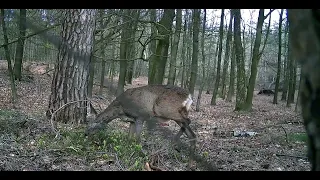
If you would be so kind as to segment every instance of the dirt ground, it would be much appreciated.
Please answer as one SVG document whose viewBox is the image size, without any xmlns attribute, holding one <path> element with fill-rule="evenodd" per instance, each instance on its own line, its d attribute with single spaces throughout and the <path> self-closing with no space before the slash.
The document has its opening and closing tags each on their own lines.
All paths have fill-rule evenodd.
<svg viewBox="0 0 320 180">
<path fill-rule="evenodd" d="M 309 171 L 310 165 L 306 158 L 306 143 L 300 138 L 295 138 L 297 134 L 305 133 L 299 113 L 294 112 L 294 105 L 287 107 L 281 101 L 276 105 L 272 104 L 272 96 L 259 95 L 255 92 L 253 100 L 253 111 L 245 113 L 234 112 L 234 102 L 230 103 L 218 98 L 216 106 L 210 106 L 211 94 L 203 94 L 200 112 L 195 112 L 195 102 L 190 113 L 192 121 L 191 126 L 197 136 L 197 154 L 210 163 L 218 170 L 229 171 Z M 62 154 L 54 149 L 39 149 L 35 144 L 36 138 L 52 131 L 50 123 L 45 117 L 45 113 L 48 103 L 48 97 L 50 93 L 51 79 L 48 75 L 33 74 L 34 80 L 17 82 L 18 100 L 14 106 L 11 102 L 10 97 L 11 91 L 6 71 L 0 70 L 0 112 L 11 110 L 20 113 L 7 116 L 9 121 L 23 115 L 28 118 L 15 124 L 7 126 L 7 130 L 0 133 L 0 170 L 38 171 L 47 170 L 73 170 L 77 171 L 88 170 L 108 171 L 129 170 L 122 165 L 123 159 L 117 158 L 113 161 L 102 160 L 97 158 L 92 161 L 80 156 Z M 178 130 L 178 126 L 171 120 L 168 126 L 158 126 L 151 137 L 144 136 L 142 143 L 143 151 L 151 157 L 160 171 L 186 171 L 186 163 L 182 159 L 188 154 L 178 153 L 181 158 L 170 155 L 170 140 L 173 134 L 162 135 L 158 129 L 169 129 L 175 134 Z M 111 102 L 103 98 L 107 96 L 107 89 L 101 98 L 96 98 L 95 106 L 99 110 L 104 108 Z M 107 127 L 127 132 L 128 124 L 115 120 Z M 128 85 L 126 88 L 144 85 L 148 82 L 144 76 L 133 81 L 133 85 Z M 235 131 L 248 131 L 258 133 L 253 136 L 237 137 L 233 136 Z M 207 170 L 206 168 L 199 165 L 196 171 Z M 98 87 L 94 87 L 94 92 L 98 93 Z M 181 137 L 183 142 L 187 141 L 186 137 Z M 70 129 L 77 127 L 68 124 Z M 14 130 L 14 126 L 19 126 L 18 130 Z M 195 92 L 194 102 L 198 96 Z"/>
</svg>

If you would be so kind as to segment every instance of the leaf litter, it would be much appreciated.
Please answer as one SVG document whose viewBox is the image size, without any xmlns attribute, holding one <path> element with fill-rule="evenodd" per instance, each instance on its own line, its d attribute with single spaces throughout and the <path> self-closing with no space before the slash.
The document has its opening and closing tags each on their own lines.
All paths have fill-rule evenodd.
<svg viewBox="0 0 320 180">
<path fill-rule="evenodd" d="M 253 110 L 249 112 L 234 112 L 234 102 L 227 102 L 218 97 L 216 106 L 210 106 L 211 95 L 203 93 L 202 96 L 200 112 L 195 111 L 195 102 L 189 115 L 192 120 L 191 127 L 197 135 L 197 148 L 196 153 L 215 165 L 217 170 L 230 171 L 307 171 L 311 168 L 306 156 L 306 143 L 294 140 L 288 140 L 288 136 L 295 133 L 305 133 L 300 114 L 294 111 L 294 105 L 288 107 L 281 101 L 276 105 L 272 104 L 272 96 L 259 96 L 255 91 L 253 99 Z M 50 94 L 51 76 L 33 73 L 33 82 L 20 81 L 16 83 L 18 95 L 18 100 L 14 106 L 10 98 L 11 93 L 9 79 L 5 70 L 0 70 L 0 110 L 13 110 L 25 116 L 18 117 L 13 114 L 6 115 L 5 121 L 10 121 L 10 127 L 15 127 L 19 129 L 14 133 L 0 131 L 0 170 L 38 171 L 47 170 L 69 170 L 76 171 L 89 170 L 108 171 L 131 170 L 127 167 L 123 167 L 122 159 L 111 152 L 103 152 L 109 155 L 107 160 L 97 158 L 90 160 L 84 157 L 66 153 L 59 149 L 39 149 L 35 142 L 37 138 L 52 131 L 49 123 L 45 116 L 45 112 L 48 105 L 48 98 Z M 158 126 L 151 133 L 145 128 L 143 132 L 142 145 L 143 152 L 150 158 L 144 162 L 145 170 L 152 170 L 182 171 L 186 170 L 186 160 L 188 155 L 172 150 L 171 140 L 173 136 L 180 128 L 171 120 L 166 127 Z M 108 91 L 105 87 L 103 95 L 98 95 L 98 87 L 94 86 L 93 92 L 95 98 L 92 105 L 100 112 L 116 97 L 107 97 Z M 110 123 L 107 128 L 116 129 L 128 133 L 128 123 L 115 120 Z M 133 84 L 125 87 L 129 88 L 146 85 L 147 77 L 140 77 L 133 80 Z M 234 131 L 252 131 L 258 133 L 254 136 L 240 137 L 234 137 Z M 164 134 L 156 129 L 170 129 L 174 134 L 170 133 Z M 76 147 L 69 147 L 69 151 L 77 151 Z M 181 141 L 187 141 L 186 137 L 182 136 Z M 199 166 L 196 170 L 207 170 Z M 116 86 L 116 78 L 113 82 Z M 194 97 L 198 97 L 196 91 Z"/>
</svg>

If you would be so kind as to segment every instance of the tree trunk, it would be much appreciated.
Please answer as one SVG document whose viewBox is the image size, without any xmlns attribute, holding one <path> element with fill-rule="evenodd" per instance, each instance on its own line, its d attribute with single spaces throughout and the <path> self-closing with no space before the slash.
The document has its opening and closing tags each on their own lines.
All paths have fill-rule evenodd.
<svg viewBox="0 0 320 180">
<path fill-rule="evenodd" d="M 123 25 L 121 34 L 120 51 L 120 68 L 118 84 L 116 95 L 118 96 L 124 92 L 125 79 L 127 70 L 127 63 L 128 39 L 129 35 L 128 28 L 130 27 L 128 23 L 127 23 Z M 128 9 L 125 9 L 124 11 L 124 15 L 122 18 L 122 22 L 127 22 L 129 21 L 130 11 L 132 10 Z"/>
<path fill-rule="evenodd" d="M 211 78 L 213 78 L 207 83 L 209 83 L 208 86 L 206 93 L 206 94 L 210 94 L 210 91 L 214 85 L 216 77 L 215 78 L 216 70 L 217 58 L 219 47 L 219 42 L 220 44 L 219 38 L 216 43 L 216 47 L 214 55 L 214 58 L 212 58 L 213 60 L 213 65 L 211 74 L 208 76 Z M 208 73 L 210 73 L 210 70 L 209 71 Z"/>
<path fill-rule="evenodd" d="M 181 49 L 182 47 L 181 56 L 182 65 L 181 82 L 181 87 L 184 87 L 185 86 L 184 81 L 185 83 L 185 75 L 186 69 L 185 71 L 186 67 L 185 68 L 186 64 L 186 59 L 185 61 L 186 57 L 186 47 L 187 49 L 186 45 L 187 31 L 187 22 L 188 16 L 188 12 L 186 9 L 186 14 L 184 19 L 184 23 L 183 38 L 182 45 Z"/>
<path fill-rule="evenodd" d="M 102 95 L 102 93 L 104 85 L 105 74 L 106 74 L 105 70 L 106 66 L 106 62 L 105 59 L 100 59 L 101 61 L 101 71 L 100 82 L 99 95 Z M 102 41 L 100 48 L 101 46 L 100 53 L 101 58 L 105 58 L 105 53 L 106 43 L 103 43 Z M 104 9 L 100 9 L 99 11 L 99 15 L 101 19 L 100 20 L 100 28 L 103 28 L 103 24 L 104 20 L 103 22 Z M 101 39 L 105 38 L 103 36 L 103 31 L 101 31 L 100 38 Z M 108 73 L 107 74 L 108 76 Z"/>
<path fill-rule="evenodd" d="M 221 95 L 222 99 L 225 99 L 226 91 L 226 78 L 227 70 L 229 65 L 230 49 L 230 44 L 232 41 L 232 26 L 233 16 L 231 12 L 230 13 L 230 17 L 228 30 L 227 35 L 226 44 L 226 48 L 224 60 L 223 71 L 222 76 L 222 80 L 221 85 L 222 83 Z"/>
<path fill-rule="evenodd" d="M 194 91 L 197 77 L 198 67 L 198 63 L 199 45 L 199 38 L 200 20 L 200 16 L 201 10 L 199 9 L 193 9 L 193 50 L 192 54 L 191 73 L 189 86 L 189 90 L 192 95 L 194 95 Z"/>
<path fill-rule="evenodd" d="M 311 171 L 320 171 L 320 129 L 319 102 L 320 96 L 319 92 L 320 86 L 320 73 L 319 69 L 320 65 L 320 48 L 319 34 L 320 30 L 319 25 L 319 18 L 320 14 L 318 9 L 288 9 L 289 30 L 289 46 L 291 46 L 290 53 L 293 57 L 288 57 L 298 60 L 301 65 L 301 81 L 300 98 L 302 114 L 304 126 L 306 131 L 307 139 L 306 143 L 307 145 L 307 156 L 308 160 L 311 164 Z"/>
<path fill-rule="evenodd" d="M 21 79 L 22 63 L 24 46 L 26 29 L 26 9 L 20 9 L 19 23 L 19 36 L 17 44 L 16 51 L 14 67 L 14 75 L 15 79 L 20 81 Z"/>
<path fill-rule="evenodd" d="M 275 92 L 273 102 L 273 104 L 277 104 L 278 96 L 279 86 L 281 71 L 281 59 L 282 51 L 281 53 L 282 40 L 281 35 L 282 37 L 282 23 L 283 9 L 281 9 L 281 11 L 279 19 L 279 24 L 278 41 L 279 39 L 278 44 L 279 42 L 278 47 L 278 63 L 277 72 L 275 88 Z"/>
<path fill-rule="evenodd" d="M 168 84 L 173 85 L 174 85 L 175 80 L 176 76 L 176 61 L 178 48 L 180 37 L 181 30 L 182 18 L 182 11 L 181 9 L 177 9 L 176 24 L 176 29 L 174 34 L 172 46 L 171 51 L 170 67 L 169 71 L 168 80 Z"/>
<path fill-rule="evenodd" d="M 260 9 L 259 11 L 259 15 L 258 19 L 257 26 L 255 41 L 253 49 L 252 59 L 251 68 L 251 72 L 249 80 L 249 82 L 247 90 L 246 100 L 242 110 L 251 110 L 252 108 L 252 104 L 254 88 L 256 80 L 257 73 L 257 69 L 260 59 L 260 50 L 262 31 L 263 23 L 265 18 L 264 15 L 264 9 Z"/>
<path fill-rule="evenodd" d="M 220 83 L 220 72 L 221 66 L 222 48 L 223 36 L 224 18 L 224 9 L 222 9 L 221 12 L 220 26 L 219 35 L 219 50 L 218 54 L 217 69 L 215 85 L 214 84 L 213 92 L 211 100 L 211 105 L 216 105 L 216 98 L 218 91 Z"/>
<path fill-rule="evenodd" d="M 284 77 L 283 90 L 281 99 L 282 101 L 286 101 L 287 97 L 287 93 L 289 84 L 288 75 L 289 74 L 288 71 L 288 55 L 289 57 L 288 50 L 288 35 L 289 25 L 287 20 L 285 28 L 285 47 L 284 45 L 286 53 L 284 61 Z"/>
<path fill-rule="evenodd" d="M 292 94 L 293 90 L 293 86 L 294 82 L 293 84 L 294 79 L 292 78 L 294 78 L 293 71 L 293 55 L 292 55 L 293 53 L 291 49 L 291 39 L 289 38 L 288 47 L 288 63 L 287 67 L 288 73 L 288 86 L 287 97 L 287 101 L 286 106 L 289 107 L 292 102 L 292 100 L 290 96 Z M 290 36 L 291 31 L 289 28 L 289 36 Z"/>
<path fill-rule="evenodd" d="M 96 58 L 92 55 L 95 53 L 92 53 L 90 58 L 89 73 L 88 88 L 88 98 L 92 98 L 92 93 L 94 80 L 95 70 L 95 66 Z M 93 49 L 95 49 L 95 45 L 93 45 Z"/>
<path fill-rule="evenodd" d="M 232 41 L 231 60 L 230 70 L 230 74 L 229 87 L 226 101 L 228 102 L 232 102 L 232 99 L 234 95 L 235 86 L 234 88 L 235 76 L 235 63 L 236 65 L 235 58 L 235 48 L 234 41 Z"/>
<path fill-rule="evenodd" d="M 198 95 L 196 107 L 196 111 L 198 112 L 200 111 L 200 107 L 202 92 L 204 88 L 205 82 L 206 84 L 206 80 L 205 63 L 205 58 L 204 43 L 205 39 L 204 37 L 205 33 L 206 21 L 206 9 L 204 9 L 203 25 L 202 28 L 201 45 L 202 64 L 202 80 Z"/>
<path fill-rule="evenodd" d="M 245 75 L 245 71 L 243 55 L 243 50 L 241 40 L 241 30 L 240 26 L 241 22 L 241 14 L 240 9 L 233 9 L 234 19 L 234 31 L 235 51 L 236 56 L 237 72 L 237 87 L 236 100 L 235 111 L 238 111 L 242 109 L 245 101 L 246 90 L 245 85 L 245 79 L 246 79 Z"/>
<path fill-rule="evenodd" d="M 291 93 L 288 94 L 288 98 L 290 98 L 290 102 L 293 103 L 294 103 L 296 89 L 297 77 L 297 63 L 295 58 L 291 59 L 293 60 L 292 65 L 293 76 L 292 85 L 292 89 Z"/>
<path fill-rule="evenodd" d="M 154 61 L 154 57 L 156 53 L 156 50 L 157 40 L 154 39 L 155 38 L 157 34 L 157 30 L 155 26 L 151 26 L 151 39 L 152 39 L 150 43 L 150 48 L 149 48 L 151 52 L 150 52 L 151 54 L 149 58 L 149 62 L 148 77 L 148 84 L 152 84 L 153 79 L 154 75 L 153 67 Z M 152 22 L 156 22 L 156 17 L 157 19 L 156 13 L 156 9 L 149 9 L 150 13 L 150 21 Z"/>
<path fill-rule="evenodd" d="M 62 24 L 62 38 L 55 67 L 54 76 L 52 81 L 51 92 L 49 99 L 49 105 L 47 113 L 47 117 L 51 119 L 52 113 L 57 113 L 52 118 L 56 121 L 76 123 L 78 124 L 86 121 L 87 109 L 88 84 L 90 59 L 93 50 L 95 23 L 95 18 L 96 10 L 90 9 L 68 9 L 63 12 L 64 20 Z"/>
<path fill-rule="evenodd" d="M 164 77 L 165 70 L 168 53 L 169 44 L 169 40 L 172 26 L 174 17 L 175 15 L 174 9 L 165 9 L 162 17 L 159 23 L 161 25 L 157 26 L 159 34 L 163 37 L 158 41 L 158 43 L 156 49 L 156 54 L 153 58 L 153 62 L 151 76 L 151 84 L 162 84 Z"/>
<path fill-rule="evenodd" d="M 189 77 L 191 76 L 191 64 L 192 58 L 191 51 L 193 43 L 191 39 L 193 30 L 192 28 L 193 26 L 193 18 L 192 13 L 189 17 L 188 15 L 188 29 L 186 43 L 186 52 L 185 71 L 185 76 L 184 88 L 188 89 L 190 85 L 190 81 Z"/>
<path fill-rule="evenodd" d="M 13 105 L 17 99 L 17 92 L 15 84 L 14 75 L 11 62 L 10 54 L 9 50 L 8 45 L 4 45 L 5 56 L 7 61 L 8 67 L 8 72 L 10 79 L 11 90 L 12 94 L 11 98 Z M 4 40 L 4 44 L 8 44 L 7 27 L 6 29 L 5 14 L 4 9 L 1 9 L 1 12 L 0 17 L 3 33 Z"/>
<path fill-rule="evenodd" d="M 129 31 L 129 38 L 130 38 L 127 51 L 128 51 L 127 56 L 128 56 L 127 59 L 131 59 L 129 62 L 128 60 L 127 75 L 126 73 L 127 82 L 128 84 L 132 84 L 132 80 L 134 71 L 135 60 L 134 62 L 132 59 L 134 59 L 136 55 L 135 40 L 135 38 L 138 22 L 140 15 L 140 10 L 134 9 L 136 10 L 132 10 L 131 17 L 134 17 L 135 19 L 131 24 L 130 22 Z"/>
</svg>

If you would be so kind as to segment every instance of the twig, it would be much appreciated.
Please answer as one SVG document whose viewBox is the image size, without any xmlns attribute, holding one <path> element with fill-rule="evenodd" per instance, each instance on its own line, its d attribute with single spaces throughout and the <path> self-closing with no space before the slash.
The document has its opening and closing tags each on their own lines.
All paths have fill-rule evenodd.
<svg viewBox="0 0 320 180">
<path fill-rule="evenodd" d="M 52 129 L 56 134 L 55 138 L 59 136 L 59 131 L 55 129 L 53 121 L 53 119 L 57 113 L 59 111 L 68 105 L 79 102 L 88 101 L 92 101 L 90 100 L 79 100 L 75 101 L 72 101 L 65 104 L 60 107 L 51 114 L 50 122 L 51 124 Z"/>
<path fill-rule="evenodd" d="M 303 159 L 309 160 L 308 159 L 306 156 L 299 156 L 284 154 L 276 154 L 276 156 L 284 156 L 296 158 Z"/>
<path fill-rule="evenodd" d="M 285 134 L 286 139 L 285 139 L 287 144 L 289 144 L 288 140 L 288 136 L 286 131 L 284 127 L 280 125 L 279 125 L 283 130 Z"/>
<path fill-rule="evenodd" d="M 206 143 L 205 140 L 201 147 L 199 151 L 199 155 L 200 154 L 203 148 Z"/>
<path fill-rule="evenodd" d="M 151 169 L 153 169 L 157 171 L 167 171 L 163 169 L 152 165 L 151 163 L 150 165 L 149 165 Z"/>
<path fill-rule="evenodd" d="M 120 170 L 123 170 L 124 169 L 121 165 L 117 156 L 117 153 L 115 153 L 116 160 L 116 164 L 120 167 Z"/>
</svg>

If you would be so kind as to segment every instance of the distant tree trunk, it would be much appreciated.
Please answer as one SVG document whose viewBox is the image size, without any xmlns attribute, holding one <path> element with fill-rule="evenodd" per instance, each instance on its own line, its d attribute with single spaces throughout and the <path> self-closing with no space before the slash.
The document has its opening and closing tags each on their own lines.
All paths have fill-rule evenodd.
<svg viewBox="0 0 320 180">
<path fill-rule="evenodd" d="M 297 76 L 297 62 L 295 58 L 291 59 L 293 60 L 292 65 L 293 76 L 292 85 L 292 89 L 291 93 L 288 94 L 288 98 L 290 98 L 290 102 L 293 103 L 294 103 L 295 96 L 296 92 Z"/>
<path fill-rule="evenodd" d="M 205 39 L 204 37 L 205 33 L 206 21 L 206 9 L 204 9 L 203 25 L 202 28 L 201 45 L 202 64 L 202 80 L 198 95 L 196 107 L 196 111 L 199 112 L 200 110 L 200 106 L 202 93 L 204 86 L 206 82 L 206 78 L 205 65 L 205 58 L 204 43 Z"/>
<path fill-rule="evenodd" d="M 184 23 L 183 36 L 181 56 L 182 65 L 181 82 L 181 87 L 184 87 L 185 85 L 185 81 L 186 63 L 185 64 L 186 60 L 185 61 L 186 57 L 186 47 L 187 49 L 186 45 L 187 31 L 187 22 L 188 16 L 188 12 L 186 9 L 186 14 L 184 19 Z"/>
<path fill-rule="evenodd" d="M 301 74 L 300 72 L 299 83 L 298 94 L 297 95 L 295 107 L 295 112 L 299 111 L 298 110 L 298 105 L 300 101 L 300 95 L 301 81 Z"/>
<path fill-rule="evenodd" d="M 292 54 L 293 53 L 291 49 L 291 40 L 289 37 L 288 47 L 288 60 L 287 65 L 288 77 L 288 86 L 287 97 L 287 101 L 286 106 L 289 107 L 290 107 L 291 102 L 292 104 L 292 99 L 290 97 L 291 93 L 292 95 L 293 89 L 293 85 L 294 77 L 293 72 L 294 74 L 293 69 L 293 60 L 294 62 Z M 290 36 L 291 31 L 289 28 L 289 36 Z"/>
<path fill-rule="evenodd" d="M 63 11 L 62 34 L 61 32 L 62 39 L 58 54 L 58 57 L 55 66 L 54 76 L 52 81 L 51 92 L 49 99 L 49 105 L 46 117 L 51 118 L 53 112 L 57 112 L 53 118 L 56 121 L 60 121 L 65 123 L 69 122 L 77 124 L 82 123 L 86 121 L 87 109 L 88 84 L 90 59 L 93 50 L 95 23 L 95 18 L 96 10 L 92 9 L 70 9 Z M 68 103 L 71 103 L 58 111 L 57 110 Z M 72 102 L 77 101 L 79 102 L 72 103 Z"/>
<path fill-rule="evenodd" d="M 212 89 L 212 86 L 214 86 L 215 79 L 217 78 L 215 77 L 216 71 L 216 65 L 217 59 L 216 59 L 218 54 L 219 46 L 219 42 L 220 44 L 219 38 L 216 43 L 216 47 L 213 60 L 213 65 L 211 73 L 211 74 L 208 76 L 212 78 L 212 80 L 209 80 L 208 88 L 207 89 L 206 94 L 210 94 L 210 90 Z M 210 69 L 209 72 L 207 73 L 210 73 Z"/>
<path fill-rule="evenodd" d="M 15 79 L 20 81 L 21 79 L 22 62 L 23 56 L 24 44 L 25 40 L 26 26 L 26 9 L 20 9 L 20 13 L 18 25 L 19 25 L 19 36 L 17 44 L 16 51 L 14 67 L 14 75 Z"/>
<path fill-rule="evenodd" d="M 207 90 L 206 89 L 206 94 L 207 94 L 211 93 L 208 91 L 210 84 L 212 80 L 211 76 L 211 72 L 212 68 L 211 67 L 211 62 L 210 60 L 212 56 L 211 53 L 208 58 L 208 63 L 206 73 L 206 78 L 207 78 L 204 89 L 206 88 Z M 210 39 L 209 46 L 209 48 L 210 46 L 211 48 L 213 43 L 214 45 L 213 40 Z"/>
<path fill-rule="evenodd" d="M 134 70 L 135 61 L 132 60 L 133 59 L 135 58 L 136 54 L 135 42 L 135 38 L 138 22 L 140 15 L 140 10 L 134 9 L 136 10 L 131 10 L 133 11 L 131 17 L 133 17 L 135 18 L 134 22 L 130 23 L 129 30 L 129 36 L 131 40 L 129 40 L 128 48 L 127 51 L 128 51 L 127 56 L 128 56 L 127 59 L 131 59 L 130 61 L 128 61 L 127 73 L 126 75 L 128 84 L 132 84 L 132 81 Z"/>
<path fill-rule="evenodd" d="M 216 105 L 216 98 L 218 91 L 220 83 L 220 72 L 221 66 L 222 48 L 223 35 L 224 19 L 224 9 L 221 9 L 220 25 L 219 34 L 219 50 L 218 54 L 217 69 L 216 78 L 215 84 L 213 88 L 213 92 L 211 100 L 211 105 Z"/>
<path fill-rule="evenodd" d="M 249 81 L 248 85 L 247 90 L 246 100 L 242 110 L 247 110 L 247 111 L 252 109 L 252 104 L 254 88 L 256 80 L 257 73 L 257 69 L 263 49 L 260 53 L 260 49 L 262 32 L 263 23 L 265 19 L 264 14 L 264 9 L 260 9 L 259 11 L 259 15 L 257 25 L 256 35 L 254 44 L 252 57 L 251 70 Z M 265 42 L 267 39 L 266 37 Z"/>
<path fill-rule="evenodd" d="M 156 50 L 157 40 L 153 39 L 157 36 L 157 29 L 154 24 L 154 26 L 151 26 L 151 38 L 154 40 L 151 40 L 150 45 L 151 56 L 149 57 L 149 61 L 148 78 L 148 84 L 152 84 L 153 79 L 152 79 L 154 76 L 155 75 L 151 73 L 156 73 L 153 71 L 154 57 L 156 53 Z M 157 19 L 156 13 L 156 9 L 149 9 L 150 13 L 150 21 L 152 22 L 156 22 L 156 17 Z"/>
<path fill-rule="evenodd" d="M 287 93 L 289 84 L 288 75 L 289 74 L 288 71 L 288 58 L 289 54 L 288 53 L 288 30 L 289 28 L 288 21 L 286 21 L 285 32 L 285 47 L 284 45 L 286 53 L 284 61 L 284 77 L 283 90 L 281 98 L 282 101 L 286 101 L 287 97 Z"/>
<path fill-rule="evenodd" d="M 162 84 L 164 77 L 165 70 L 168 53 L 170 35 L 174 17 L 175 15 L 175 10 L 173 9 L 164 9 L 164 12 L 162 17 L 157 28 L 159 33 L 162 37 L 158 42 L 156 49 L 156 54 L 153 58 L 153 62 L 151 76 L 151 84 Z"/>
<path fill-rule="evenodd" d="M 198 63 L 199 45 L 199 37 L 200 21 L 200 14 L 201 10 L 199 9 L 193 9 L 193 50 L 192 54 L 191 73 L 189 86 L 189 90 L 192 95 L 194 94 L 194 90 L 196 82 L 198 69 Z"/>
<path fill-rule="evenodd" d="M 223 71 L 222 76 L 222 80 L 221 85 L 222 83 L 221 95 L 222 99 L 225 99 L 226 91 L 226 76 L 229 64 L 230 50 L 230 44 L 232 41 L 232 26 L 233 16 L 231 12 L 230 13 L 230 17 L 228 30 L 227 35 L 226 44 L 226 48 L 224 60 Z"/>
<path fill-rule="evenodd" d="M 278 95 L 279 87 L 280 78 L 281 72 L 281 59 L 282 51 L 281 53 L 282 40 L 281 35 L 282 37 L 282 23 L 283 9 L 281 9 L 281 11 L 279 19 L 279 24 L 278 41 L 279 39 L 278 44 L 279 42 L 278 47 L 278 63 L 277 72 L 275 88 L 275 92 L 273 102 L 273 104 L 277 104 Z"/>
<path fill-rule="evenodd" d="M 8 45 L 5 45 L 4 48 L 6 58 L 8 66 L 8 72 L 10 79 L 11 90 L 12 94 L 11 98 L 13 105 L 17 99 L 17 92 L 15 84 L 14 75 L 11 62 L 10 54 L 9 50 Z M 0 17 L 3 33 L 4 40 L 4 44 L 8 44 L 8 40 L 7 31 L 5 20 L 5 14 L 4 9 L 1 9 L 1 13 Z"/>
<path fill-rule="evenodd" d="M 234 19 L 234 31 L 235 51 L 236 56 L 237 72 L 237 87 L 236 100 L 235 111 L 238 111 L 242 109 L 245 101 L 246 90 L 245 85 L 245 79 L 246 79 L 245 75 L 245 71 L 243 55 L 243 50 L 241 40 L 241 31 L 240 27 L 241 21 L 241 14 L 240 9 L 233 9 Z"/>
<path fill-rule="evenodd" d="M 191 63 L 192 59 L 191 50 L 193 48 L 191 48 L 193 44 L 191 39 L 193 30 L 192 28 L 193 26 L 193 18 L 192 13 L 189 17 L 188 15 L 188 29 L 186 43 L 186 53 L 185 70 L 185 74 L 186 78 L 185 79 L 184 88 L 189 88 L 190 84 L 190 80 L 189 78 L 191 74 L 190 72 L 191 70 Z M 188 10 L 189 9 L 185 10 L 188 11 Z"/>
<path fill-rule="evenodd" d="M 235 48 L 234 41 L 232 41 L 231 60 L 230 70 L 230 74 L 229 87 L 226 101 L 228 102 L 232 102 L 232 99 L 234 95 L 234 90 L 235 74 L 235 63 L 236 65 L 235 58 Z"/>
<path fill-rule="evenodd" d="M 105 71 L 106 65 L 105 65 L 106 63 L 104 59 L 101 59 L 101 71 L 100 82 L 99 95 L 102 95 L 103 91 L 104 84 L 105 74 L 106 74 Z M 105 48 L 104 44 L 102 47 L 104 47 L 100 50 L 101 54 L 101 57 L 105 57 L 105 53 L 104 46 Z M 110 70 L 112 70 L 111 68 L 110 66 Z"/>
<path fill-rule="evenodd" d="M 102 95 L 102 93 L 104 86 L 105 72 L 106 64 L 105 59 L 100 59 L 101 61 L 101 71 L 100 82 L 99 95 Z M 106 43 L 103 43 L 102 41 L 100 48 L 101 46 L 100 52 L 100 56 L 103 58 L 105 58 L 105 53 Z M 100 9 L 99 11 L 99 15 L 101 19 L 100 22 L 100 26 L 102 29 L 103 25 L 103 21 L 104 9 Z M 103 39 L 103 31 L 101 31 L 100 38 L 101 39 Z"/>
<path fill-rule="evenodd" d="M 168 78 L 168 84 L 174 85 L 175 80 L 176 76 L 176 61 L 178 48 L 180 37 L 181 30 L 182 18 L 182 11 L 181 9 L 177 9 L 176 24 L 176 29 L 174 34 L 172 46 L 171 51 L 170 66 Z"/>
<path fill-rule="evenodd" d="M 115 61 L 111 61 L 110 74 L 110 80 L 111 78 L 110 83 L 110 87 L 113 86 L 114 79 L 115 73 Z M 115 45 L 110 46 L 112 47 L 111 50 L 111 57 L 112 59 L 115 58 L 115 50 L 116 52 L 115 47 Z M 110 89 L 112 93 L 113 91 L 112 87 L 111 89 Z M 117 52 L 118 54 L 118 51 Z"/>
<path fill-rule="evenodd" d="M 95 72 L 94 73 L 95 69 L 95 65 L 96 59 L 93 54 L 94 54 L 94 53 L 92 53 L 90 57 L 89 73 L 88 86 L 88 98 L 92 98 L 93 85 Z M 94 52 L 95 46 L 94 44 L 93 47 L 93 51 Z"/>
<path fill-rule="evenodd" d="M 117 91 L 116 95 L 118 96 L 122 93 L 124 92 L 125 79 L 127 70 L 127 59 L 128 39 L 129 35 L 128 28 L 130 27 L 128 23 L 127 23 L 123 25 L 121 34 L 120 51 L 120 70 L 118 84 Z M 126 9 L 124 10 L 125 16 L 122 17 L 122 22 L 127 22 L 129 21 L 130 11 L 132 10 L 128 9 Z"/>
</svg>

